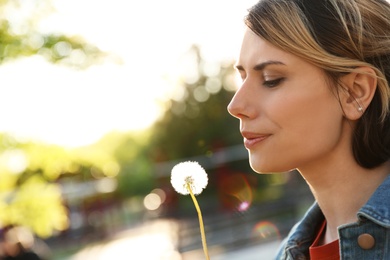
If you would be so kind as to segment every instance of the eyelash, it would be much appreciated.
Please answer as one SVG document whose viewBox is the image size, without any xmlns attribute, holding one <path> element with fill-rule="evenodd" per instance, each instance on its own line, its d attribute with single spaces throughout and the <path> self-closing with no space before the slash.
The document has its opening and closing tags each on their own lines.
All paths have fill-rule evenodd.
<svg viewBox="0 0 390 260">
<path fill-rule="evenodd" d="M 263 82 L 263 84 L 265 87 L 272 88 L 276 87 L 286 78 L 276 78 L 278 79 L 271 80 L 267 80 Z"/>
</svg>

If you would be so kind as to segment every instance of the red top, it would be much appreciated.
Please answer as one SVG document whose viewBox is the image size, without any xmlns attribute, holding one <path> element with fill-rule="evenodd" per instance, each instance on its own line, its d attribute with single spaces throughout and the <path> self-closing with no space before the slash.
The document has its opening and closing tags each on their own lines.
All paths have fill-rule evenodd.
<svg viewBox="0 0 390 260">
<path fill-rule="evenodd" d="M 339 249 L 339 240 L 336 240 L 332 242 L 325 245 L 319 245 L 320 240 L 324 234 L 326 225 L 326 221 L 325 220 L 319 231 L 315 240 L 309 249 L 310 251 L 310 259 L 313 260 L 340 260 Z"/>
</svg>

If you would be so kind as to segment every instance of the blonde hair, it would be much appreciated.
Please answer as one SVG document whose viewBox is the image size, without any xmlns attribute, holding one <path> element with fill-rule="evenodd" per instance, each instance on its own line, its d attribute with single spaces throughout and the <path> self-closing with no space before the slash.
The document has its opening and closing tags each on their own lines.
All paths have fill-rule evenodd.
<svg viewBox="0 0 390 260">
<path fill-rule="evenodd" d="M 375 71 L 377 80 L 377 88 L 373 100 L 367 109 L 356 127 L 354 137 L 354 150 L 356 160 L 365 167 L 369 168 L 377 166 L 390 158 L 390 139 L 389 135 L 390 127 L 389 117 L 390 111 L 390 90 L 389 86 L 390 78 L 390 4 L 384 0 L 323 0 L 319 1 L 305 0 L 262 0 L 250 9 L 245 19 L 246 25 L 259 36 L 287 52 L 292 53 L 323 69 L 332 81 L 336 84 L 341 76 L 351 72 L 357 67 L 366 66 L 371 68 Z M 384 144 L 378 144 L 379 138 L 389 140 Z M 367 149 L 372 150 L 371 154 L 367 154 Z M 380 128 L 377 132 L 372 128 Z M 338 83 L 333 86 L 340 86 Z M 380 155 L 377 154 L 380 149 Z"/>
</svg>

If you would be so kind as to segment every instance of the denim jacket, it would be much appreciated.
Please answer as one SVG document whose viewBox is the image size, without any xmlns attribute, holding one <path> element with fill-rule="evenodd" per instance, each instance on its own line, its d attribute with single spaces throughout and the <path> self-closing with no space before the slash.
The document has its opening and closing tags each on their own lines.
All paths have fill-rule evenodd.
<svg viewBox="0 0 390 260">
<path fill-rule="evenodd" d="M 340 251 L 340 258 L 343 260 L 390 260 L 390 176 L 388 176 L 382 184 L 377 189 L 369 200 L 357 213 L 357 222 L 343 225 L 338 227 Z M 316 202 L 304 216 L 302 220 L 293 227 L 288 236 L 282 244 L 275 259 L 280 260 L 309 260 L 309 248 L 313 242 L 321 225 L 324 220 L 324 216 Z"/>
</svg>

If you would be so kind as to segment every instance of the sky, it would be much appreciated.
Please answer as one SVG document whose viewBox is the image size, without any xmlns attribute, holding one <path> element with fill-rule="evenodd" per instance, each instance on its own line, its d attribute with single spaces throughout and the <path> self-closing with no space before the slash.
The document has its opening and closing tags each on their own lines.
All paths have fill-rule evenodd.
<svg viewBox="0 0 390 260">
<path fill-rule="evenodd" d="M 199 0 L 195 1 L 183 0 L 151 0 L 147 1 L 133 0 L 52 0 L 56 11 L 42 21 L 39 27 L 42 32 L 59 32 L 68 35 L 79 35 L 102 50 L 111 54 L 116 59 L 107 59 L 104 63 L 92 66 L 85 70 L 77 70 L 49 63 L 40 56 L 21 58 L 0 65 L 0 73 L 2 80 L 0 87 L 1 98 L 0 107 L 0 132 L 6 132 L 22 138 L 27 138 L 68 147 L 74 147 L 86 145 L 96 142 L 105 134 L 112 131 L 129 131 L 147 128 L 161 115 L 161 102 L 174 94 L 176 86 L 166 81 L 167 74 L 174 77 L 186 72 L 186 65 L 180 63 L 180 59 L 193 43 L 199 45 L 206 60 L 213 61 L 234 60 L 238 54 L 244 29 L 243 18 L 248 8 L 257 1 L 251 0 Z"/>
</svg>

